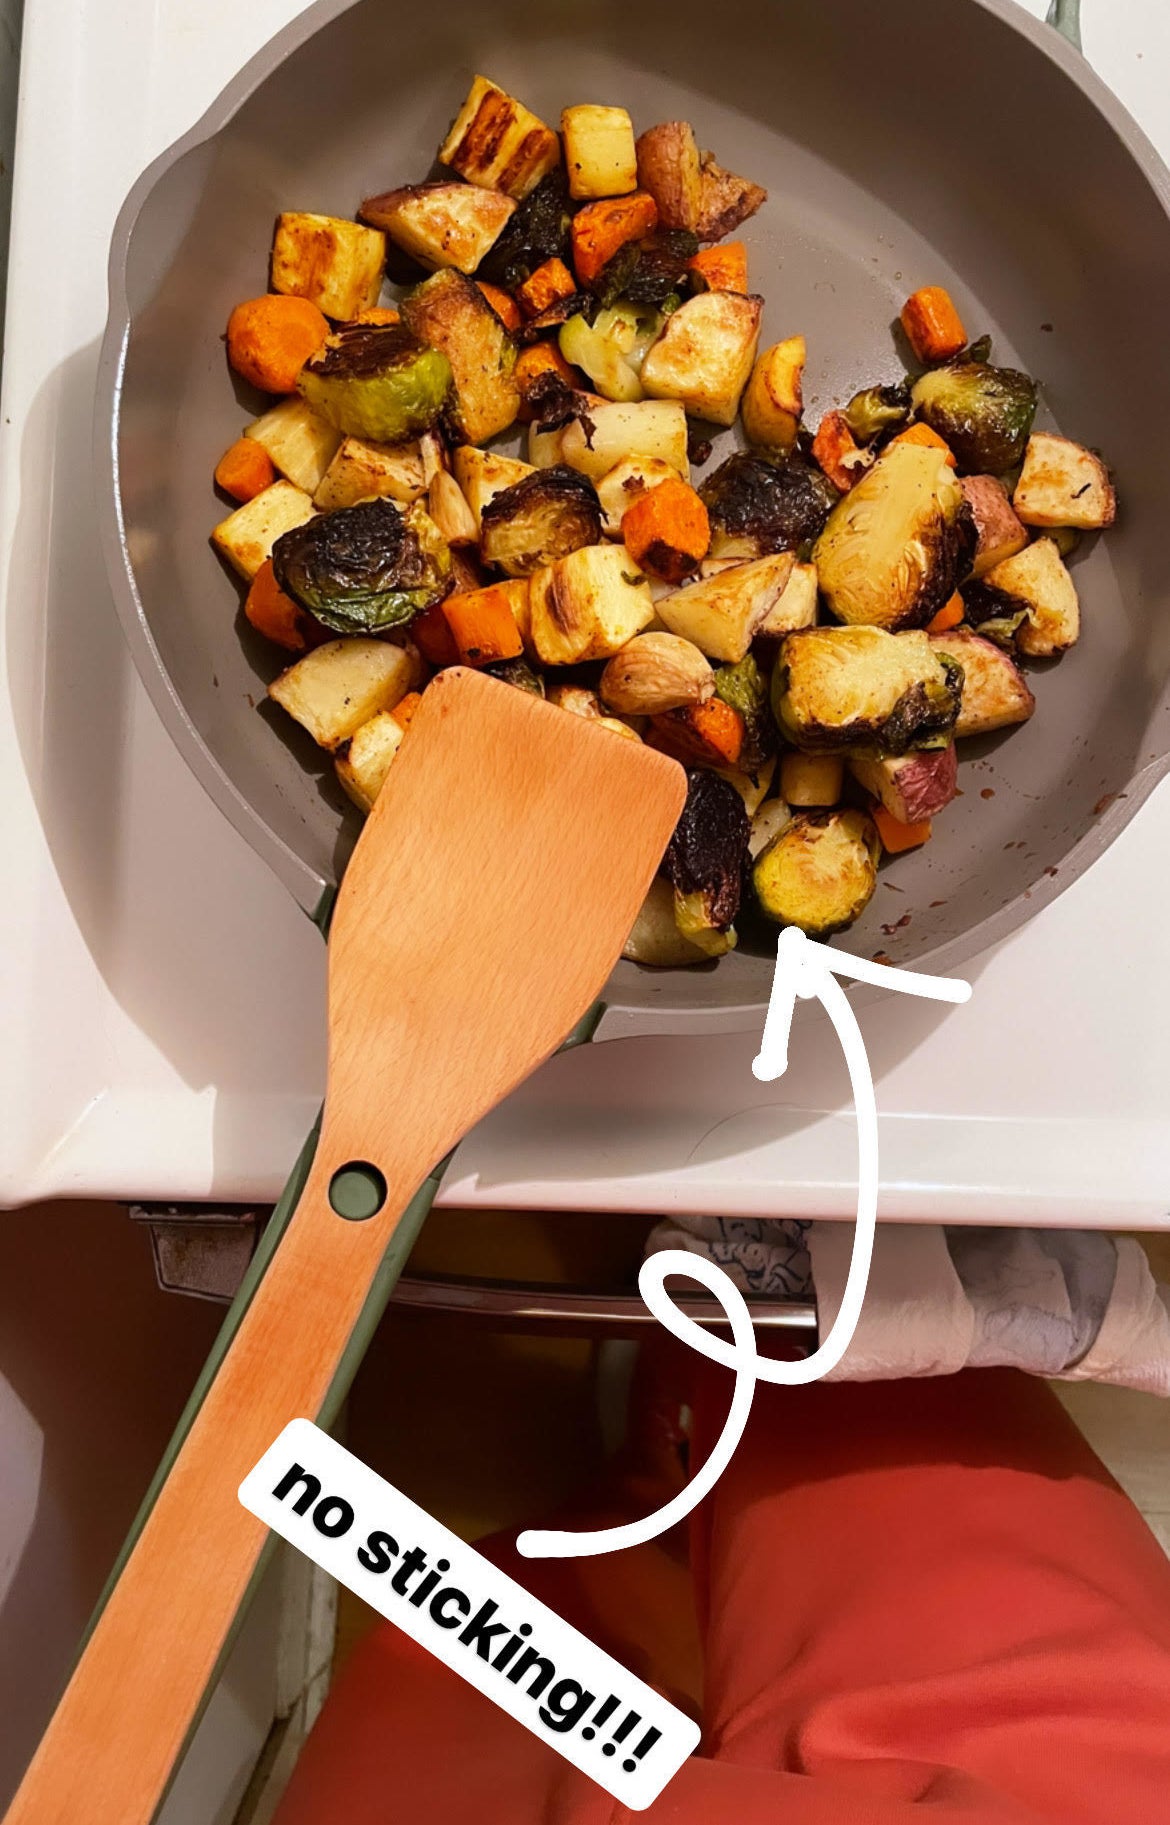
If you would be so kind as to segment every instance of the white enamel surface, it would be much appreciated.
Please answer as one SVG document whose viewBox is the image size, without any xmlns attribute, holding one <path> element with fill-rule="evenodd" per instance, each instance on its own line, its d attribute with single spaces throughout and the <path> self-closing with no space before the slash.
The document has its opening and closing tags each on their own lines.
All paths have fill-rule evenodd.
<svg viewBox="0 0 1170 1825">
<path fill-rule="evenodd" d="M 287 2 L 133 0 L 81 10 L 67 0 L 27 0 L 0 447 L 0 778 L 0 851 L 7 864 L 0 905 L 0 1204 L 64 1193 L 242 1200 L 274 1198 L 317 1108 L 323 1081 L 324 950 L 315 931 L 187 775 L 134 676 L 110 605 L 96 540 L 89 474 L 92 375 L 105 311 L 105 246 L 121 198 L 145 163 L 196 119 L 236 68 L 298 9 Z M 861 1013 L 882 1112 L 882 1215 L 888 1218 L 1170 1227 L 1170 782 L 1091 873 L 1013 939 L 972 966 L 973 1002 L 948 1011 L 888 998 Z M 557 1058 L 463 1145 L 443 1196 L 455 1204 L 840 1215 L 853 1212 L 855 1141 L 843 1067 L 827 1022 L 800 1026 L 787 1078 L 762 1086 L 750 1074 L 759 1035 L 624 1040 Z M 1086 0 L 1086 51 L 1168 155 L 1164 84 L 1170 65 L 1170 16 L 1152 0 Z M 1093 959 L 1100 945 L 1118 944 L 1120 983 L 1105 990 Z"/>
</svg>

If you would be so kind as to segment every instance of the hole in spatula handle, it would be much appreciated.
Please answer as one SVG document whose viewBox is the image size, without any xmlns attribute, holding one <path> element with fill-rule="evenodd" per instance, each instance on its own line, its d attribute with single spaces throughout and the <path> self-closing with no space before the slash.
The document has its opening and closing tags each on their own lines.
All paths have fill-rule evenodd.
<svg viewBox="0 0 1170 1825">
<path fill-rule="evenodd" d="M 385 1203 L 387 1192 L 386 1181 L 381 1172 L 369 1162 L 351 1161 L 334 1173 L 329 1185 L 329 1202 L 334 1211 L 346 1220 L 363 1221 L 375 1216 Z"/>
</svg>

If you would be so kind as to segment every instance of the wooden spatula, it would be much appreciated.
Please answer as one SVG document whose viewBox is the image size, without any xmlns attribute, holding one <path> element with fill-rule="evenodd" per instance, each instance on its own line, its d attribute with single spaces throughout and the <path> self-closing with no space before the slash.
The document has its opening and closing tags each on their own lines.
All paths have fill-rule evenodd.
<svg viewBox="0 0 1170 1825">
<path fill-rule="evenodd" d="M 422 1178 L 470 1127 L 555 1050 L 597 997 L 631 926 L 685 801 L 685 778 L 677 763 L 513 687 L 471 672 L 451 669 L 429 685 L 344 877 L 330 935 L 328 1085 L 320 1142 L 300 1202 L 159 1492 L 7 1817 L 9 1825 L 148 1825 L 165 1790 L 265 1543 L 265 1529 L 236 1499 L 239 1482 L 291 1418 L 319 1416 L 393 1233 Z M 346 1196 L 379 1176 L 386 1186 L 382 1207 L 362 1221 L 336 1214 Z M 354 1163 L 368 1163 L 375 1173 L 338 1175 Z"/>
</svg>

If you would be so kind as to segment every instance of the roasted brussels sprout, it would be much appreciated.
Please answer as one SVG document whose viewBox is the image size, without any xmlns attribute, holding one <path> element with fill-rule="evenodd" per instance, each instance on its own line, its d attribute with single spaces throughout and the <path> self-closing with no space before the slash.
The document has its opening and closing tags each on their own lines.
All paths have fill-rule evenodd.
<svg viewBox="0 0 1170 1825">
<path fill-rule="evenodd" d="M 844 410 L 843 415 L 852 434 L 860 444 L 868 445 L 884 434 L 892 431 L 904 424 L 909 415 L 911 407 L 910 383 L 905 381 L 894 385 L 879 385 L 870 387 L 856 393 Z"/>
<path fill-rule="evenodd" d="M 302 368 L 297 382 L 300 393 L 314 410 L 348 436 L 391 445 L 414 437 L 433 426 L 444 408 L 452 387 L 452 368 L 443 352 L 425 345 L 406 326 L 354 324 L 337 331 Z"/>
<path fill-rule="evenodd" d="M 807 752 L 879 753 L 900 755 L 909 749 L 942 746 L 950 739 L 960 708 L 963 669 L 946 654 L 934 650 L 925 632 L 892 634 L 874 627 L 819 627 L 795 632 L 785 638 L 772 680 L 772 707 L 781 732 L 797 747 Z"/>
<path fill-rule="evenodd" d="M 768 681 L 750 652 L 737 664 L 720 666 L 715 673 L 715 694 L 740 714 L 744 724 L 744 738 L 738 764 L 743 773 L 754 776 L 768 759 L 775 755 L 778 745 L 778 736 L 770 705 Z"/>
<path fill-rule="evenodd" d="M 545 698 L 546 692 L 543 677 L 523 657 L 498 662 L 482 668 L 485 673 L 539 697 Z"/>
<path fill-rule="evenodd" d="M 401 301 L 402 318 L 412 332 L 432 348 L 444 352 L 453 374 L 451 413 L 464 441 L 481 444 L 510 427 L 519 412 L 520 397 L 514 376 L 517 345 L 472 279 L 452 268 L 433 273 Z"/>
<path fill-rule="evenodd" d="M 557 257 L 571 265 L 570 230 L 572 212 L 564 169 L 560 166 L 546 175 L 519 205 L 479 268 L 479 276 L 511 290 L 526 280 L 546 261 Z"/>
<path fill-rule="evenodd" d="M 619 298 L 660 309 L 681 301 L 689 262 L 699 250 L 698 237 L 684 229 L 662 229 L 640 242 L 628 242 L 614 255 L 590 286 L 603 305 L 611 305 Z"/>
<path fill-rule="evenodd" d="M 883 627 L 890 631 L 925 625 L 952 596 L 960 579 L 969 571 L 976 544 L 975 526 L 963 490 L 941 449 L 895 441 L 841 500 L 829 517 L 813 553 L 820 589 L 836 618 L 848 624 Z"/>
<path fill-rule="evenodd" d="M 675 890 L 675 918 L 683 935 L 710 955 L 719 955 L 734 945 L 733 922 L 739 910 L 751 826 L 741 796 L 730 783 L 710 771 L 700 769 L 689 772 L 687 801 L 663 860 L 662 870 Z"/>
<path fill-rule="evenodd" d="M 562 465 L 537 470 L 493 496 L 482 509 L 480 549 L 485 561 L 499 565 L 508 576 L 524 577 L 579 548 L 597 544 L 601 537 L 601 510 L 594 484 L 571 468 Z"/>
<path fill-rule="evenodd" d="M 1018 599 L 980 579 L 972 579 L 963 584 L 961 592 L 964 605 L 964 623 L 986 640 L 991 642 L 1008 654 L 1016 652 L 1018 631 L 1027 617 L 1027 606 Z"/>
<path fill-rule="evenodd" d="M 756 860 L 751 877 L 758 905 L 766 918 L 781 924 L 797 926 L 809 936 L 821 939 L 848 928 L 860 915 L 874 893 L 881 847 L 873 821 L 865 813 L 853 809 L 795 814 Z"/>
<path fill-rule="evenodd" d="M 946 440 L 962 473 L 1002 475 L 1022 462 L 1037 406 L 1037 384 L 1025 373 L 962 357 L 923 374 L 913 385 L 912 398 L 919 417 Z"/>
<path fill-rule="evenodd" d="M 699 493 L 707 507 L 712 531 L 709 558 L 754 558 L 784 551 L 800 551 L 816 539 L 839 495 L 823 473 L 795 450 L 783 463 L 738 453 L 731 456 L 700 485 Z"/>
<path fill-rule="evenodd" d="M 273 567 L 279 586 L 326 627 L 347 634 L 370 633 L 402 625 L 449 593 L 452 585 L 450 552 L 426 512 L 417 504 L 404 513 L 389 499 L 380 498 L 316 517 L 280 537 L 272 550 Z"/>
</svg>

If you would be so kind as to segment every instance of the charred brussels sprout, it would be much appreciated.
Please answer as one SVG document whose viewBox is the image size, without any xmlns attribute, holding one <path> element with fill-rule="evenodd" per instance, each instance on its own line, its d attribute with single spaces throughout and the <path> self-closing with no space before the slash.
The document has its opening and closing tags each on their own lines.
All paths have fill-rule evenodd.
<svg viewBox="0 0 1170 1825">
<path fill-rule="evenodd" d="M 521 657 L 496 663 L 482 668 L 488 674 L 506 683 L 545 699 L 546 693 L 543 677 Z"/>
<path fill-rule="evenodd" d="M 797 926 L 812 938 L 824 938 L 848 928 L 860 916 L 874 892 L 881 847 L 873 821 L 859 810 L 796 814 L 756 860 L 751 877 L 757 902 L 766 918 L 781 924 Z"/>
<path fill-rule="evenodd" d="M 1037 406 L 1037 384 L 1026 374 L 968 358 L 961 358 L 923 374 L 913 385 L 912 398 L 919 417 L 945 439 L 963 473 L 1002 475 L 1022 462 Z"/>
<path fill-rule="evenodd" d="M 601 508 L 593 483 L 573 470 L 560 465 L 532 472 L 494 496 L 482 509 L 480 549 L 485 560 L 498 565 L 511 577 L 524 577 L 582 547 L 598 544 L 601 538 Z"/>
<path fill-rule="evenodd" d="M 1027 608 L 1020 600 L 980 579 L 973 579 L 963 585 L 964 621 L 967 626 L 1008 653 L 1016 651 L 1018 630 L 1027 618 Z"/>
<path fill-rule="evenodd" d="M 685 937 L 711 955 L 719 955 L 735 945 L 732 926 L 739 909 L 750 834 L 750 823 L 741 796 L 729 782 L 706 769 L 689 772 L 687 801 L 664 858 L 662 870 L 674 888 L 676 923 Z"/>
<path fill-rule="evenodd" d="M 452 586 L 450 552 L 423 508 L 413 505 L 405 515 L 389 499 L 381 498 L 317 517 L 278 538 L 271 555 L 278 585 L 326 627 L 344 634 L 370 633 L 401 626 L 448 594 Z"/>
<path fill-rule="evenodd" d="M 769 758 L 775 754 L 778 744 L 777 733 L 770 706 L 768 681 L 750 652 L 745 658 L 736 664 L 719 667 L 714 674 L 715 694 L 741 716 L 744 726 L 744 738 L 738 765 L 744 773 L 754 776 Z"/>
<path fill-rule="evenodd" d="M 874 627 L 819 627 L 792 633 L 785 638 L 772 681 L 773 710 L 782 735 L 806 753 L 876 753 L 899 755 L 911 748 L 945 746 L 958 717 L 962 693 L 962 668 L 945 654 L 935 650 L 925 632 L 891 634 Z"/>
<path fill-rule="evenodd" d="M 925 625 L 949 599 L 970 568 L 978 535 L 963 491 L 942 450 L 918 444 L 894 442 L 840 501 L 829 517 L 813 553 L 821 591 L 834 615 L 847 624 L 883 627 L 890 631 Z"/>
<path fill-rule="evenodd" d="M 676 305 L 682 298 L 689 262 L 699 250 L 698 238 L 687 230 L 665 229 L 641 241 L 626 243 L 604 267 L 590 287 L 606 306 L 622 297 L 632 303 L 662 309 L 673 299 Z"/>
<path fill-rule="evenodd" d="M 818 536 L 839 494 L 823 474 L 796 451 L 782 464 L 743 454 L 732 455 L 703 483 L 698 492 L 707 508 L 711 524 L 710 557 L 751 559 L 789 550 L 800 551 Z"/>
<path fill-rule="evenodd" d="M 452 386 L 452 370 L 445 354 L 424 344 L 402 325 L 357 325 L 338 330 L 302 368 L 297 384 L 308 405 L 345 434 L 378 443 L 395 443 L 416 437 L 433 426 L 443 410 Z"/>
<path fill-rule="evenodd" d="M 564 170 L 559 167 L 547 174 L 520 204 L 478 269 L 478 276 L 511 290 L 528 279 L 534 271 L 548 260 L 559 258 L 571 265 L 570 228 L 572 213 Z"/>
<path fill-rule="evenodd" d="M 861 445 L 868 445 L 881 436 L 896 429 L 905 423 L 911 408 L 911 384 L 907 381 L 896 385 L 873 386 L 856 393 L 844 411 L 843 415 L 853 436 Z"/>
</svg>

